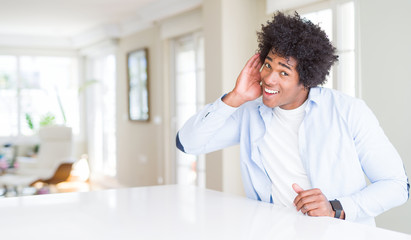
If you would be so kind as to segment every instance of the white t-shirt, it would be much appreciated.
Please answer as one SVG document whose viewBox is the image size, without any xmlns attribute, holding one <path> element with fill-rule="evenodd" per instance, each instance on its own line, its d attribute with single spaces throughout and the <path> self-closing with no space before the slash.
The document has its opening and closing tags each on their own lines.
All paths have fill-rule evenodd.
<svg viewBox="0 0 411 240">
<path fill-rule="evenodd" d="M 291 184 L 296 183 L 305 190 L 311 188 L 311 184 L 301 161 L 299 153 L 298 132 L 300 126 L 304 118 L 307 101 L 297 108 L 290 110 L 285 110 L 278 107 L 273 108 L 273 116 L 271 124 L 267 128 L 262 143 L 259 147 L 265 169 L 272 182 L 272 197 L 275 205 L 286 206 L 293 206 L 293 201 L 297 195 Z"/>
</svg>

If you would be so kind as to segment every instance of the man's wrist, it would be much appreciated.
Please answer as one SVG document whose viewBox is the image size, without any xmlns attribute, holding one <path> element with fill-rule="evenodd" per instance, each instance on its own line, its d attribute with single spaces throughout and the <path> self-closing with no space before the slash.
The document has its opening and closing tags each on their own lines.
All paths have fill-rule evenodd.
<svg viewBox="0 0 411 240">
<path fill-rule="evenodd" d="M 238 107 L 245 103 L 246 102 L 233 91 L 231 91 L 222 98 L 222 101 L 226 104 L 232 107 Z"/>
<path fill-rule="evenodd" d="M 345 220 L 345 214 L 344 210 L 342 210 L 340 215 L 339 219 Z M 332 217 L 335 218 L 336 218 L 335 213 L 336 215 L 336 211 L 333 210 L 333 214 Z"/>
<path fill-rule="evenodd" d="M 345 212 L 346 211 L 342 210 L 340 218 L 341 219 L 345 220 Z"/>
<path fill-rule="evenodd" d="M 334 214 L 333 213 L 334 217 L 334 218 L 343 219 L 344 219 L 345 216 L 343 216 L 344 212 L 343 214 L 343 209 L 341 203 L 336 198 L 335 200 L 329 201 L 333 210 Z"/>
</svg>

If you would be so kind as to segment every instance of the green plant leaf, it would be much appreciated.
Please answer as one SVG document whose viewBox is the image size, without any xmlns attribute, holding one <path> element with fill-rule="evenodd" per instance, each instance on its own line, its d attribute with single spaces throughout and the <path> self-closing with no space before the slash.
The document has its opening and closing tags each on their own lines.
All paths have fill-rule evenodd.
<svg viewBox="0 0 411 240">
<path fill-rule="evenodd" d="M 47 114 L 43 115 L 40 121 L 39 125 L 43 127 L 45 126 L 54 125 L 55 123 L 55 117 L 52 113 L 48 112 Z"/>
<path fill-rule="evenodd" d="M 25 113 L 26 123 L 27 121 L 28 127 L 32 130 L 34 130 L 34 127 L 31 115 L 29 113 Z"/>
</svg>

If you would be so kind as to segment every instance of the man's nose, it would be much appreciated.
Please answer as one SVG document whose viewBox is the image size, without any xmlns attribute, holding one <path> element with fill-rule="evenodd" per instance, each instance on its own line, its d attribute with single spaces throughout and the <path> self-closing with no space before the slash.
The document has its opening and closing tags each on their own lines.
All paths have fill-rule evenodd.
<svg viewBox="0 0 411 240">
<path fill-rule="evenodd" d="M 268 85 L 274 85 L 278 83 L 280 77 L 278 73 L 274 72 L 271 72 L 271 73 L 263 77 L 264 82 Z"/>
</svg>

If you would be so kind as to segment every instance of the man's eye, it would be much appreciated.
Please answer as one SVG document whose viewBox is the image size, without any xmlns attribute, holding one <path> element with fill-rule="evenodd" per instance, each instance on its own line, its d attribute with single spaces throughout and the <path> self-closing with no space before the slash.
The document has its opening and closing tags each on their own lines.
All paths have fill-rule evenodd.
<svg viewBox="0 0 411 240">
<path fill-rule="evenodd" d="M 287 73 L 283 71 L 280 73 L 282 76 L 288 76 L 288 73 Z"/>
<path fill-rule="evenodd" d="M 271 67 L 269 63 L 265 63 L 264 66 L 264 67 L 268 68 L 272 68 Z"/>
</svg>

